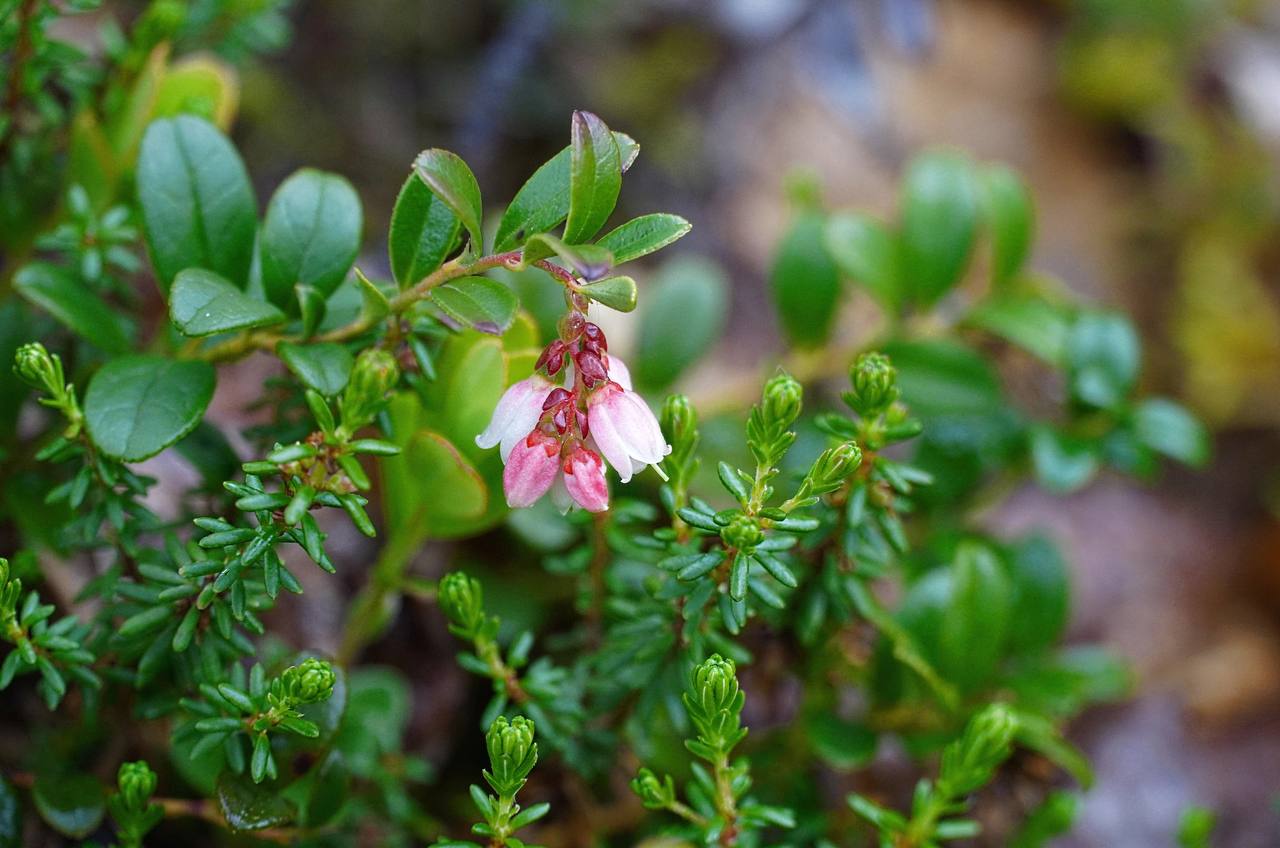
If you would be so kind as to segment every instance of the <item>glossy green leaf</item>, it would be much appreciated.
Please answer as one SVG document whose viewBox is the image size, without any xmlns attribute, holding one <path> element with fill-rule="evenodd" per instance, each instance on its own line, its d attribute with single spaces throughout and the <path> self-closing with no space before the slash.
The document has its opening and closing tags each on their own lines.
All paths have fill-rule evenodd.
<svg viewBox="0 0 1280 848">
<path fill-rule="evenodd" d="M 840 271 L 858 285 L 866 289 L 882 307 L 895 313 L 907 299 L 900 267 L 900 249 L 898 237 L 889 226 L 869 215 L 855 212 L 842 212 L 830 215 L 826 222 L 825 237 L 826 247 Z"/>
<path fill-rule="evenodd" d="M 977 689 L 994 674 L 1007 642 L 1013 600 L 1010 579 L 996 556 L 984 546 L 965 543 L 958 548 L 951 569 L 951 590 L 939 628 L 939 664 L 948 679 L 967 692 Z"/>
<path fill-rule="evenodd" d="M 502 253 L 520 247 L 533 235 L 550 231 L 564 221 L 569 211 L 570 192 L 571 147 L 567 146 L 540 167 L 517 193 L 505 211 L 496 232 L 494 250 Z M 622 172 L 626 172 L 638 154 L 639 147 L 634 140 L 622 133 L 614 132 L 613 137 L 620 151 Z"/>
<path fill-rule="evenodd" d="M 294 287 L 299 284 L 312 287 L 328 298 L 350 271 L 359 249 L 363 225 L 363 214 L 359 198 L 350 183 L 341 176 L 305 168 L 294 173 L 279 186 L 269 203 L 263 224 L 260 245 L 263 288 L 270 302 L 294 312 Z"/>
<path fill-rule="evenodd" d="M 1211 450 L 1209 432 L 1198 419 L 1182 406 L 1169 400 L 1161 398 L 1152 398 L 1140 402 L 1134 410 L 1133 427 L 1138 439 L 1147 446 L 1156 451 L 1193 467 L 1201 467 L 1208 461 Z"/>
<path fill-rule="evenodd" d="M 1067 342 L 1074 316 L 1074 308 L 1066 304 L 1055 303 L 1038 294 L 1003 291 L 986 298 L 975 306 L 964 319 L 967 324 L 994 334 L 1024 349 L 1050 364 L 1059 366 L 1064 363 Z"/>
<path fill-rule="evenodd" d="M 231 831 L 254 831 L 288 824 L 296 817 L 296 807 L 275 786 L 255 784 L 246 777 L 226 770 L 217 780 L 216 795 L 219 808 Z"/>
<path fill-rule="evenodd" d="M 429 297 L 447 316 L 459 324 L 492 335 L 499 335 L 511 326 L 518 308 L 518 302 L 515 294 L 508 286 L 487 277 L 471 276 L 461 278 L 431 289 Z"/>
<path fill-rule="evenodd" d="M 82 839 L 94 831 L 105 815 L 106 796 L 103 785 L 89 774 L 78 774 L 38 777 L 32 789 L 32 799 L 36 809 L 45 822 L 59 833 L 73 839 Z"/>
<path fill-rule="evenodd" d="M 91 379 L 85 395 L 84 410 L 88 433 L 98 447 L 109 456 L 126 461 L 139 461 L 155 454 L 182 438 L 198 424 L 214 391 L 215 375 L 212 365 L 201 361 L 174 361 L 162 357 L 141 355 L 118 358 L 104 365 Z"/>
<path fill-rule="evenodd" d="M 992 244 L 992 261 L 991 274 L 993 285 L 1000 286 L 1011 280 L 1022 268 L 1028 255 L 1034 234 L 1035 221 L 1033 204 L 1028 189 L 1016 172 L 1002 164 L 983 169 L 979 178 L 983 209 Z"/>
<path fill-rule="evenodd" d="M 216 272 L 241 287 L 246 282 L 252 259 L 257 221 L 256 199 L 243 163 L 231 142 L 211 124 L 200 118 L 185 115 L 153 121 L 142 138 L 136 177 L 136 189 L 151 258 L 162 288 L 167 290 L 176 274 L 187 267 L 202 267 Z"/>
<path fill-rule="evenodd" d="M 409 174 L 398 196 L 392 214 L 388 239 L 388 250 L 392 273 L 401 290 L 413 286 L 439 267 L 457 243 L 461 225 L 460 220 L 441 199 L 437 197 L 424 181 L 415 174 Z"/>
<path fill-rule="evenodd" d="M 323 323 L 327 312 L 328 302 L 327 297 L 313 286 L 302 284 L 298 284 L 294 286 L 295 299 L 301 319 L 301 334 L 304 339 L 310 339 L 318 330 Z"/>
<path fill-rule="evenodd" d="M 1013 592 L 1013 612 L 1010 629 L 1010 642 L 1015 650 L 1033 651 L 1051 647 L 1061 637 L 1068 620 L 1070 587 L 1066 564 L 1055 544 L 1043 535 L 1034 535 L 1012 546 L 1009 552 L 1008 564 Z"/>
<path fill-rule="evenodd" d="M 80 282 L 70 270 L 47 262 L 34 262 L 21 268 L 14 278 L 14 288 L 28 301 L 44 310 L 77 335 L 108 353 L 119 353 L 129 349 L 130 343 L 125 324 L 106 302 Z"/>
<path fill-rule="evenodd" d="M 609 251 L 613 256 L 615 266 L 648 255 L 673 243 L 691 231 L 692 225 L 681 216 L 665 213 L 654 213 L 641 216 L 625 223 L 598 239 L 594 244 Z"/>
<path fill-rule="evenodd" d="M 277 347 L 276 353 L 293 374 L 306 386 L 327 397 L 333 397 L 342 391 L 349 379 L 354 360 L 349 351 L 340 344 L 324 343 L 305 345 L 282 342 Z"/>
<path fill-rule="evenodd" d="M 590 299 L 610 308 L 623 312 L 629 312 L 635 309 L 637 302 L 637 287 L 633 278 L 625 276 L 613 276 L 581 287 L 580 291 Z"/>
<path fill-rule="evenodd" d="M 910 165 L 904 179 L 900 228 L 902 271 L 905 286 L 915 300 L 927 304 L 937 301 L 958 282 L 968 263 L 976 237 L 979 205 L 972 164 L 961 155 L 943 152 L 920 155 Z"/>
<path fill-rule="evenodd" d="M 390 313 L 391 309 L 390 301 L 386 292 L 366 277 L 360 269 L 356 267 L 355 276 L 361 299 L 360 319 L 370 324 L 383 318 Z"/>
<path fill-rule="evenodd" d="M 591 112 L 575 111 L 571 123 L 570 201 L 563 239 L 568 244 L 583 243 L 592 238 L 605 223 L 615 207 L 621 187 L 621 155 L 613 135 L 602 120 Z"/>
<path fill-rule="evenodd" d="M 828 339 L 836 315 L 840 293 L 840 278 L 836 265 L 827 249 L 824 236 L 825 219 L 820 212 L 805 211 L 797 217 L 778 249 L 771 273 L 770 282 L 779 317 L 786 337 L 794 344 L 805 347 L 818 347 Z"/>
<path fill-rule="evenodd" d="M 272 305 L 247 294 L 214 272 L 199 268 L 190 268 L 179 272 L 173 281 L 169 298 L 169 313 L 172 321 L 185 336 L 198 337 L 231 331 L 272 325 L 286 320 L 284 313 Z"/>
<path fill-rule="evenodd" d="M 1071 390 L 1074 397 L 1089 405 L 1102 408 L 1115 408 L 1125 400 L 1133 388 L 1139 372 L 1141 351 L 1137 334 L 1129 320 L 1120 314 L 1094 312 L 1080 315 L 1072 327 L 1067 342 L 1067 360 Z"/>
<path fill-rule="evenodd" d="M 478 255 L 483 249 L 481 192 L 475 177 L 465 162 L 454 153 L 433 147 L 420 153 L 414 163 L 414 171 L 425 184 L 449 209 L 457 217 L 468 232 L 471 252 Z"/>
<path fill-rule="evenodd" d="M 1048 426 L 1040 426 L 1031 432 L 1031 452 L 1037 481 L 1048 490 L 1060 494 L 1068 493 L 1079 489 L 1091 480 L 1099 467 L 1098 447 L 1096 443 L 1059 432 Z"/>
<path fill-rule="evenodd" d="M 705 259 L 683 257 L 665 265 L 648 289 L 641 314 L 640 337 L 632 373 L 639 385 L 654 390 L 666 387 L 711 348 L 723 332 L 728 304 L 728 282 L 718 266 Z"/>
</svg>

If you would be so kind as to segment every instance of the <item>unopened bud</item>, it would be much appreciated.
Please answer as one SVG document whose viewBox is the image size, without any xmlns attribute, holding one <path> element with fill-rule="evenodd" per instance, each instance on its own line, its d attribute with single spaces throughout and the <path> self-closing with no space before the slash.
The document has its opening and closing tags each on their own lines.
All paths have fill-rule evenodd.
<svg viewBox="0 0 1280 848">
<path fill-rule="evenodd" d="M 858 468 L 862 460 L 862 452 L 856 443 L 848 442 L 826 450 L 816 460 L 809 473 L 807 483 L 808 494 L 819 495 L 832 491 L 839 487 L 844 480 Z"/>
<path fill-rule="evenodd" d="M 897 373 L 888 357 L 880 352 L 866 352 L 858 356 L 850 369 L 851 391 L 845 394 L 845 400 L 860 416 L 871 417 L 880 414 L 895 401 L 899 392 L 896 382 Z"/>
<path fill-rule="evenodd" d="M 380 348 L 371 348 L 362 352 L 355 362 L 350 379 L 341 398 L 342 426 L 346 434 L 350 435 L 371 422 L 386 403 L 387 395 L 395 386 L 399 379 L 399 367 L 392 353 Z"/>
<path fill-rule="evenodd" d="M 118 771 L 117 779 L 120 796 L 127 808 L 134 811 L 144 810 L 157 787 L 157 777 L 145 761 L 123 762 Z"/>
<path fill-rule="evenodd" d="M 296 704 L 308 704 L 328 700 L 336 681 L 336 675 L 329 663 L 315 658 L 309 658 L 299 665 L 288 668 L 280 675 L 285 695 Z"/>
<path fill-rule="evenodd" d="M 736 667 L 733 661 L 722 657 L 718 654 L 714 654 L 696 667 L 693 674 L 693 692 L 704 710 L 709 714 L 716 712 L 736 710 L 739 693 L 739 686 L 736 676 Z"/>
<path fill-rule="evenodd" d="M 767 380 L 763 392 L 763 415 L 766 426 L 775 431 L 782 431 L 788 429 L 798 417 L 801 411 L 803 390 L 799 382 L 784 371 Z"/>
<path fill-rule="evenodd" d="M 33 342 L 20 346 L 15 353 L 14 372 L 27 383 L 52 395 L 60 393 L 64 388 L 62 367 L 59 357 L 52 355 L 40 342 Z"/>
<path fill-rule="evenodd" d="M 949 791 L 956 795 L 968 794 L 987 782 L 996 768 L 1007 758 L 1018 726 L 1017 716 L 1004 704 L 996 703 L 986 707 L 969 720 L 961 737 L 944 750 L 940 780 L 947 782 Z"/>
<path fill-rule="evenodd" d="M 641 799 L 643 806 L 649 809 L 664 809 L 675 802 L 675 790 L 673 778 L 667 774 L 661 780 L 649 768 L 641 768 L 630 784 L 632 791 Z"/>
<path fill-rule="evenodd" d="M 491 765 L 492 775 L 485 775 L 500 794 L 512 794 L 519 789 L 537 761 L 537 746 L 534 741 L 535 731 L 534 723 L 522 716 L 517 716 L 509 721 L 500 715 L 490 727 L 486 735 L 486 743 Z"/>
<path fill-rule="evenodd" d="M 484 617 L 482 586 L 479 581 L 462 572 L 450 572 L 439 581 L 437 596 L 440 607 L 453 626 L 462 632 L 468 634 L 472 633 L 482 624 Z"/>
<path fill-rule="evenodd" d="M 726 545 L 749 553 L 758 545 L 764 541 L 765 535 L 757 520 L 745 514 L 739 513 L 731 519 L 729 524 L 721 529 L 720 533 L 722 539 Z"/>
</svg>

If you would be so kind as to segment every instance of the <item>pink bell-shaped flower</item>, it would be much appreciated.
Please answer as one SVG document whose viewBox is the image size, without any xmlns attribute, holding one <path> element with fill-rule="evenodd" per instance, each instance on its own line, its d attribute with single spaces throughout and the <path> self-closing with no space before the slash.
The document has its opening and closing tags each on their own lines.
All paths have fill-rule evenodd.
<svg viewBox="0 0 1280 848">
<path fill-rule="evenodd" d="M 560 468 L 560 458 L 561 445 L 559 439 L 544 432 L 539 428 L 528 432 L 525 438 L 518 439 L 507 456 L 503 476 L 503 485 L 508 505 L 514 508 L 530 507 L 545 494 L 555 480 Z"/>
<path fill-rule="evenodd" d="M 640 396 L 611 380 L 592 393 L 587 401 L 587 415 L 590 435 L 608 462 L 618 472 L 621 482 L 625 483 L 646 465 L 657 466 L 672 449 L 665 442 L 658 421 Z"/>
<path fill-rule="evenodd" d="M 583 446 L 581 442 L 575 440 L 566 445 L 562 453 L 562 465 L 564 473 L 564 484 L 569 494 L 578 505 L 591 512 L 602 512 L 608 509 L 609 493 L 602 460 L 598 454 Z"/>
<path fill-rule="evenodd" d="M 487 449 L 500 445 L 500 455 L 505 463 L 508 459 L 517 443 L 533 430 L 543 413 L 543 406 L 548 394 L 557 387 L 540 373 L 536 372 L 529 377 L 510 386 L 501 397 L 485 430 L 476 437 L 475 442 L 480 448 Z"/>
</svg>

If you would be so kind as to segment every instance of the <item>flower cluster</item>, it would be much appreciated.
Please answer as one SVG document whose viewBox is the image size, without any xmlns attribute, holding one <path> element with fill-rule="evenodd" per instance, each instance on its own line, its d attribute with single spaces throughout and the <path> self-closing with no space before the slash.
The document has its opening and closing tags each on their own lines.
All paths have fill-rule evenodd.
<svg viewBox="0 0 1280 848">
<path fill-rule="evenodd" d="M 648 464 L 656 467 L 671 450 L 652 411 L 633 389 L 627 368 L 618 357 L 609 355 L 604 333 L 575 308 L 560 323 L 560 335 L 543 350 L 531 376 L 511 386 L 500 399 L 489 425 L 475 440 L 482 449 L 498 446 L 505 465 L 504 490 L 510 507 L 529 507 L 549 491 L 557 505 L 564 511 L 575 503 L 593 513 L 607 510 L 609 497 L 604 461 L 611 465 L 624 483 Z"/>
</svg>

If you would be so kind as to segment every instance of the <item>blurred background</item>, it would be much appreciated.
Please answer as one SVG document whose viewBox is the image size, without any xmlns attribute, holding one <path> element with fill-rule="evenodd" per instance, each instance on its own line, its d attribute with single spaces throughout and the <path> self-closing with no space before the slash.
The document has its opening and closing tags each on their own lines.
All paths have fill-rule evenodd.
<svg viewBox="0 0 1280 848">
<path fill-rule="evenodd" d="M 1059 277 L 1092 302 L 1127 310 L 1143 331 L 1145 390 L 1178 397 L 1214 429 L 1216 460 L 1207 473 L 1171 469 L 1156 488 L 1107 476 L 1066 499 L 1022 490 L 982 520 L 1001 533 L 1046 527 L 1072 561 L 1075 598 L 1070 639 L 1103 642 L 1130 660 L 1140 683 L 1131 701 L 1089 713 L 1071 733 L 1096 764 L 1098 779 L 1065 846 L 1169 846 L 1180 811 L 1194 803 L 1217 810 L 1221 846 L 1280 845 L 1280 231 L 1280 3 L 1257 0 L 474 0 L 312 0 L 286 6 L 265 31 L 280 44 L 243 67 L 234 135 L 263 198 L 293 169 L 307 164 L 345 174 L 356 186 L 367 210 L 364 269 L 386 275 L 384 235 L 393 202 L 415 153 L 433 145 L 455 150 L 471 164 L 494 206 L 566 142 L 570 110 L 588 108 L 640 141 L 644 152 L 628 178 L 619 220 L 659 208 L 686 216 L 695 228 L 672 252 L 711 259 L 725 270 L 724 333 L 713 352 L 682 383 L 698 403 L 712 403 L 771 368 L 782 349 L 766 286 L 774 251 L 790 220 L 789 198 L 818 186 L 825 205 L 892 214 L 902 164 L 921 148 L 945 144 L 1018 169 L 1035 194 L 1039 226 L 1031 266 Z M 416 685 L 412 737 L 430 755 L 464 687 L 437 620 Z M 244 406 L 264 375 L 252 359 L 221 379 L 213 413 L 225 423 L 248 424 Z M 306 590 L 321 607 L 328 592 L 333 617 L 298 623 L 320 645 L 341 614 L 343 588 L 318 580 Z M 1051 388 L 1013 370 L 1004 376 L 1020 402 L 1034 406 Z M 609 335 L 625 356 L 629 323 Z M 856 309 L 841 325 L 856 334 Z M 647 272 L 637 271 L 643 305 Z M 877 768 L 893 772 L 892 751 Z"/>
</svg>

